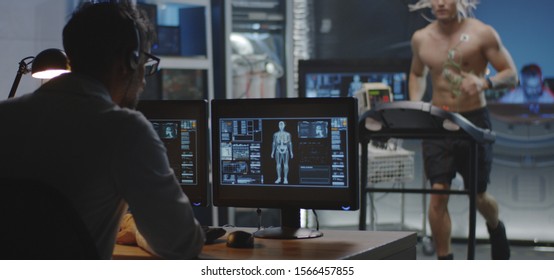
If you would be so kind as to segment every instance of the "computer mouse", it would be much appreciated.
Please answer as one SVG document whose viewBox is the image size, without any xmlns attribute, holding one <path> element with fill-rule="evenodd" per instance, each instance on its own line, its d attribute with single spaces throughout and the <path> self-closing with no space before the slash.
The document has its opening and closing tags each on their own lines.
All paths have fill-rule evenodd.
<svg viewBox="0 0 554 280">
<path fill-rule="evenodd" d="M 234 231 L 229 233 L 227 237 L 227 243 L 226 243 L 228 247 L 237 248 L 253 248 L 254 246 L 254 238 L 253 234 L 245 231 L 237 230 L 239 231 Z"/>
</svg>

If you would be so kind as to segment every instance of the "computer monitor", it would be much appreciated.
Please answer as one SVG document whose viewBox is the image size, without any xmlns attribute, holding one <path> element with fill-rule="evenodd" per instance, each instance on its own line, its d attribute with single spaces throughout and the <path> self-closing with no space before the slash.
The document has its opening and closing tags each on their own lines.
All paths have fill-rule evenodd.
<svg viewBox="0 0 554 280">
<path fill-rule="evenodd" d="M 352 97 L 360 88 L 363 83 L 383 83 L 390 86 L 392 95 L 394 101 L 409 100 L 408 93 L 408 77 L 411 61 L 403 58 L 392 58 L 390 59 L 362 59 L 358 60 L 348 59 L 322 59 L 300 60 L 298 67 L 298 93 L 299 97 Z"/>
<path fill-rule="evenodd" d="M 136 109 L 143 113 L 151 123 L 165 145 L 169 162 L 184 192 L 194 206 L 209 206 L 209 200 L 209 149 L 208 114 L 208 102 L 204 100 L 141 100 Z"/>
<path fill-rule="evenodd" d="M 359 204 L 357 124 L 357 100 L 353 98 L 284 98 L 280 99 L 245 99 L 211 100 L 213 192 L 214 205 L 219 206 L 259 208 L 276 208 L 281 210 L 281 227 L 266 229 L 255 232 L 256 237 L 288 239 L 318 237 L 322 234 L 315 230 L 300 228 L 300 209 L 358 210 Z"/>
<path fill-rule="evenodd" d="M 544 78 L 543 80 L 541 69 L 537 64 L 531 64 L 523 67 L 519 76 L 520 80 L 519 85 L 514 88 L 486 90 L 485 95 L 488 107 L 493 117 L 508 124 L 531 124 L 535 125 L 544 124 L 548 124 L 554 122 L 554 95 L 552 79 Z"/>
</svg>

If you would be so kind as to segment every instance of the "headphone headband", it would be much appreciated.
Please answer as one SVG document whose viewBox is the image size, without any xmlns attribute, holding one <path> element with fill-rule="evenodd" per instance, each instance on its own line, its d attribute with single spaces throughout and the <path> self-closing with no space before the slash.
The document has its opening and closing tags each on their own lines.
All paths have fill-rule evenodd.
<svg viewBox="0 0 554 280">
<path fill-rule="evenodd" d="M 135 37 L 136 47 L 129 55 L 129 66 L 132 70 L 136 70 L 138 68 L 140 55 L 140 51 L 142 47 L 141 44 L 141 38 L 140 34 L 139 29 L 135 20 L 132 15 L 128 12 L 127 11 L 123 11 L 124 16 L 131 22 L 133 30 L 134 30 Z"/>
</svg>

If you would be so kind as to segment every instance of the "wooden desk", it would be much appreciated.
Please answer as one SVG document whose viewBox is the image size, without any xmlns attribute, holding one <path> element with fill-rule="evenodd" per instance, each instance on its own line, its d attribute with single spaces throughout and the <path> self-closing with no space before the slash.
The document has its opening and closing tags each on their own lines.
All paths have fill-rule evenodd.
<svg viewBox="0 0 554 280">
<path fill-rule="evenodd" d="M 302 260 L 335 259 L 416 259 L 416 249 L 417 237 L 415 232 L 358 231 L 332 230 L 322 230 L 324 236 L 319 238 L 287 240 L 255 238 L 255 245 L 254 249 L 240 249 L 226 247 L 226 236 L 219 239 L 213 244 L 205 245 L 199 257 L 200 259 L 237 260 L 283 260 L 298 259 Z M 133 246 L 115 245 L 113 259 L 154 259 L 154 257 L 139 247 Z M 235 228 L 228 228 L 227 233 L 238 229 L 254 232 L 254 229 Z"/>
</svg>

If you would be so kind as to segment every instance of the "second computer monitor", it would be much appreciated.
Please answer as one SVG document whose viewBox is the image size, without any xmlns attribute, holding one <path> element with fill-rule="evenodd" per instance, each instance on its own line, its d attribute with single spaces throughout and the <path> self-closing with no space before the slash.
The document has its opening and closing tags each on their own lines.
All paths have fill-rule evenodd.
<svg viewBox="0 0 554 280">
<path fill-rule="evenodd" d="M 210 204 L 209 179 L 209 149 L 208 116 L 208 102 L 204 100 L 144 100 L 139 102 L 137 110 L 143 113 L 148 120 L 152 123 L 153 127 L 165 145 L 169 162 L 184 192 L 194 206 L 206 206 Z"/>
</svg>

